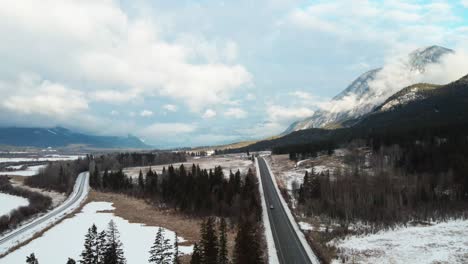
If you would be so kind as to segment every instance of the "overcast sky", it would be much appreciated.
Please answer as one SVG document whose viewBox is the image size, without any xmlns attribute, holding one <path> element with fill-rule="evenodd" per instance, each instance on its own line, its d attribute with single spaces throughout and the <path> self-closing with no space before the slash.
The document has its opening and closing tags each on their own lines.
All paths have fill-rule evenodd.
<svg viewBox="0 0 468 264">
<path fill-rule="evenodd" d="M 274 135 L 284 130 L 292 121 L 310 116 L 319 103 L 333 97 L 363 72 L 381 66 L 390 58 L 417 48 L 436 44 L 457 50 L 468 48 L 468 1 L 349 1 L 239 0 L 233 1 L 99 0 L 0 0 L 0 95 L 0 126 L 62 126 L 83 132 L 104 135 L 135 135 L 158 147 L 207 145 Z"/>
</svg>

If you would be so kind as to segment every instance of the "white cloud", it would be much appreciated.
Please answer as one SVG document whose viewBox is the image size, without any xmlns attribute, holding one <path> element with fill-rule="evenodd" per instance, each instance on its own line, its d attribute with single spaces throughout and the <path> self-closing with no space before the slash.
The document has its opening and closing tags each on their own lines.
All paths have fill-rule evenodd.
<svg viewBox="0 0 468 264">
<path fill-rule="evenodd" d="M 169 135 L 181 135 L 190 133 L 195 131 L 197 127 L 197 126 L 193 124 L 177 123 L 155 123 L 143 129 L 142 130 L 139 134 L 142 136 L 152 138 L 162 137 L 166 137 Z"/>
<path fill-rule="evenodd" d="M 88 110 L 88 103 L 81 91 L 69 88 L 61 84 L 52 82 L 47 80 L 42 80 L 38 75 L 22 75 L 18 81 L 14 83 L 3 83 L 0 88 L 3 97 L 1 105 L 6 109 L 15 113 L 27 115 L 39 115 L 51 117 L 56 117 L 62 119 L 67 117 Z M 10 87 L 14 87 L 13 91 Z"/>
<path fill-rule="evenodd" d="M 171 112 L 176 112 L 178 108 L 177 107 L 176 105 L 171 104 L 167 104 L 163 106 L 164 109 Z"/>
<path fill-rule="evenodd" d="M 143 110 L 140 112 L 140 116 L 144 117 L 148 117 L 153 116 L 154 113 L 152 111 L 148 110 L 144 109 L 146 110 Z"/>
<path fill-rule="evenodd" d="M 217 115 L 216 111 L 215 111 L 211 109 L 207 109 L 202 116 L 202 118 L 207 119 L 209 119 L 215 117 Z"/>
<path fill-rule="evenodd" d="M 301 107 L 297 108 L 293 107 L 287 107 L 274 105 L 270 105 L 269 107 L 268 105 L 267 112 L 269 117 L 269 121 L 277 123 L 277 122 L 282 123 L 288 122 L 296 120 L 305 118 L 311 116 L 314 112 L 314 111 L 306 107 Z"/>
<path fill-rule="evenodd" d="M 294 96 L 302 100 L 312 100 L 316 98 L 311 94 L 307 92 L 301 91 L 293 91 L 295 92 L 291 92 L 290 95 Z"/>
<path fill-rule="evenodd" d="M 246 118 L 248 114 L 246 111 L 240 108 L 229 108 L 224 114 L 226 117 L 230 117 L 238 119 Z"/>
<path fill-rule="evenodd" d="M 0 34 L 11 36 L 8 42 L 0 43 L 0 56 L 5 56 L 14 62 L 20 63 L 19 68 L 36 68 L 40 70 L 59 73 L 64 77 L 92 83 L 94 88 L 104 87 L 90 94 L 91 100 L 121 103 L 145 96 L 163 96 L 182 101 L 193 111 L 199 111 L 203 106 L 214 105 L 228 98 L 232 92 L 244 85 L 248 85 L 252 79 L 251 74 L 241 65 L 234 62 L 238 52 L 237 44 L 230 40 L 208 40 L 201 37 L 196 38 L 197 44 L 185 42 L 180 38 L 168 37 L 164 28 L 147 17 L 129 16 L 120 6 L 118 1 L 104 0 L 89 1 L 55 0 L 36 1 L 32 0 L 17 1 L 13 0 L 4 0 L 0 12 Z M 206 55 L 204 49 L 197 48 L 198 44 L 210 47 L 212 55 Z M 191 36 L 186 33 L 179 33 L 174 36 Z M 119 87 L 117 91 L 108 87 Z"/>
<path fill-rule="evenodd" d="M 463 6 L 468 8 L 468 0 L 462 0 L 460 1 Z"/>
</svg>

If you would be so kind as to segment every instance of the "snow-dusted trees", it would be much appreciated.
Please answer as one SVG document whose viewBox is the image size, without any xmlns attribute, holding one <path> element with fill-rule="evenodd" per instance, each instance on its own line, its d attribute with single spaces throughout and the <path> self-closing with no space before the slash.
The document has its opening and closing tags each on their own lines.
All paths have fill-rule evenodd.
<svg viewBox="0 0 468 264">
<path fill-rule="evenodd" d="M 176 232 L 175 235 L 174 247 L 173 260 L 173 264 L 180 264 L 179 257 L 179 242 L 178 237 Z"/>
<path fill-rule="evenodd" d="M 82 253 L 81 254 L 81 258 L 80 263 L 83 264 L 94 264 L 98 263 L 97 260 L 98 257 L 96 248 L 97 244 L 97 229 L 95 225 L 94 224 L 88 229 L 88 233 L 85 236 L 84 249 Z"/>
<path fill-rule="evenodd" d="M 104 253 L 104 264 L 125 264 L 126 262 L 123 251 L 122 244 L 119 237 L 119 232 L 113 220 L 111 220 L 108 225 L 108 228 L 106 234 L 106 241 Z"/>
<path fill-rule="evenodd" d="M 76 264 L 76 261 L 73 259 L 71 258 L 70 257 L 66 263 L 67 264 Z"/>
<path fill-rule="evenodd" d="M 162 264 L 170 264 L 173 262 L 172 247 L 169 243 L 169 239 L 164 238 L 163 229 L 160 227 L 157 232 L 152 248 L 151 246 L 149 262 L 151 263 Z"/>
<path fill-rule="evenodd" d="M 82 264 L 122 264 L 126 263 L 123 252 L 122 245 L 119 239 L 119 234 L 115 223 L 111 220 L 109 223 L 107 231 L 98 232 L 96 226 L 93 224 L 88 230 L 88 232 L 85 236 L 84 250 L 81 255 L 81 259 L 79 262 Z"/>
<path fill-rule="evenodd" d="M 28 264 L 39 264 L 38 260 L 36 258 L 34 253 L 31 253 L 28 257 L 27 255 L 26 262 Z"/>
<path fill-rule="evenodd" d="M 197 242 L 196 244 L 195 242 L 191 258 L 190 264 L 201 264 L 202 262 L 202 254 L 200 249 Z"/>
</svg>

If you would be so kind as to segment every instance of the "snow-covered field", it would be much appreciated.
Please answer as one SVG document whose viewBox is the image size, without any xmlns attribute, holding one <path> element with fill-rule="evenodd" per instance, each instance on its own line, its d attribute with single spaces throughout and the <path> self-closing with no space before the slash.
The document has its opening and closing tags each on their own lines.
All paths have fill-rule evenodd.
<svg viewBox="0 0 468 264">
<path fill-rule="evenodd" d="M 60 155 L 56 154 L 54 155 L 37 156 L 19 157 L 0 157 L 0 163 L 13 162 L 23 162 L 44 161 L 56 161 L 71 160 L 75 160 L 79 158 L 83 158 L 87 156 L 81 155 Z"/>
<path fill-rule="evenodd" d="M 38 174 L 40 169 L 45 167 L 48 165 L 37 165 L 35 166 L 28 166 L 26 170 L 8 171 L 0 171 L 0 175 L 23 176 L 27 177 L 29 176 L 33 176 Z M 9 166 L 12 168 L 21 168 L 22 166 L 23 165 L 20 165 L 16 166 Z"/>
<path fill-rule="evenodd" d="M 468 263 L 468 220 L 454 220 L 446 222 L 440 223 L 429 226 L 402 227 L 391 231 L 382 231 L 375 234 L 360 236 L 352 236 L 342 240 L 336 241 L 332 241 L 331 244 L 337 247 L 342 256 L 346 256 L 348 263 L 411 263 L 415 264 L 434 263 Z M 341 260 L 336 260 L 332 263 L 341 263 Z"/>
<path fill-rule="evenodd" d="M 25 198 L 18 196 L 11 195 L 3 193 L 0 193 L 0 216 L 8 214 L 13 210 L 19 207 L 23 206 L 27 206 L 30 202 Z"/>
<path fill-rule="evenodd" d="M 201 169 L 213 169 L 217 166 L 221 166 L 223 168 L 223 172 L 225 176 L 229 175 L 230 169 L 234 174 L 238 169 L 243 174 L 247 173 L 249 167 L 253 167 L 253 163 L 250 159 L 242 158 L 238 155 L 226 155 L 224 156 L 217 156 L 197 158 L 191 159 L 186 162 L 182 163 L 174 163 L 173 166 L 178 167 L 182 164 L 188 169 L 190 170 L 193 164 L 199 165 Z M 132 167 L 130 168 L 126 168 L 124 171 L 128 176 L 133 177 L 138 177 L 139 172 L 140 168 L 144 174 L 149 170 L 149 167 Z M 164 166 L 167 170 L 168 164 L 164 165 L 160 165 L 150 167 L 158 173 L 161 173 Z"/>
<path fill-rule="evenodd" d="M 115 222 L 120 233 L 120 238 L 124 247 L 124 253 L 128 263 L 148 263 L 149 254 L 148 252 L 154 240 L 158 227 L 148 226 L 137 223 L 130 223 L 125 219 L 116 216 L 110 211 L 114 209 L 111 203 L 105 202 L 93 202 L 86 205 L 81 212 L 70 218 L 66 219 L 61 223 L 46 232 L 40 237 L 34 240 L 25 246 L 13 252 L 0 260 L 0 264 L 24 263 L 26 256 L 34 252 L 40 263 L 55 264 L 62 264 L 66 262 L 69 257 L 78 260 L 83 249 L 84 237 L 88 229 L 94 222 L 99 230 L 103 230 L 107 228 L 107 224 L 111 219 Z M 165 237 L 169 239 L 171 244 L 174 242 L 174 232 L 166 229 L 164 233 Z M 192 250 L 192 246 L 180 246 L 179 249 L 182 254 L 191 254 Z M 179 242 L 184 242 L 183 238 L 179 237 Z"/>
</svg>

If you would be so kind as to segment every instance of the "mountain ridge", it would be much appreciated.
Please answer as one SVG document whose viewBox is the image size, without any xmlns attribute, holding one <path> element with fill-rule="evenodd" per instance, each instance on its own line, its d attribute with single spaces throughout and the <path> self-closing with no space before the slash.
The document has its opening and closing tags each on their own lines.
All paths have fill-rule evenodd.
<svg viewBox="0 0 468 264">
<path fill-rule="evenodd" d="M 63 127 L 58 126 L 50 128 L 32 127 L 0 127 L 0 144 L 12 146 L 25 147 L 39 147 L 43 148 L 48 147 L 65 147 L 71 145 L 80 144 L 96 148 L 136 148 L 147 149 L 151 147 L 135 136 L 129 135 L 127 137 L 109 136 L 98 136 L 75 132 Z"/>
</svg>

